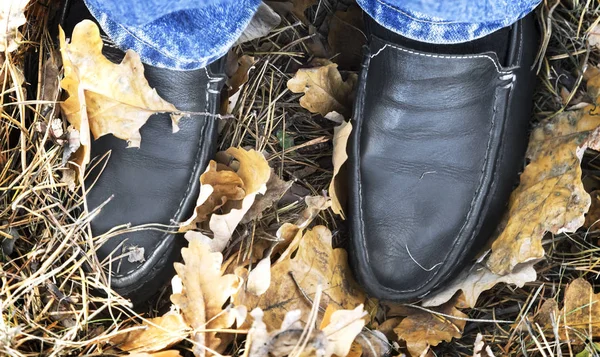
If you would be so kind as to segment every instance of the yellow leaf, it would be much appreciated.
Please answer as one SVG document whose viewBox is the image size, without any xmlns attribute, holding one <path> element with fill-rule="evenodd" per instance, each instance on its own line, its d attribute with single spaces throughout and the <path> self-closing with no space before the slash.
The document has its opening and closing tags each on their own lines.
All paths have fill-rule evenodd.
<svg viewBox="0 0 600 357">
<path fill-rule="evenodd" d="M 300 99 L 300 105 L 313 113 L 319 113 L 324 116 L 333 111 L 339 112 L 346 117 L 349 117 L 351 113 L 353 97 L 352 93 L 357 79 L 356 74 L 350 74 L 345 82 L 343 81 L 336 64 L 331 63 L 323 66 L 313 68 L 299 69 L 294 77 L 287 82 L 288 89 L 295 93 L 305 93 Z"/>
<path fill-rule="evenodd" d="M 261 307 L 265 314 L 264 322 L 271 329 L 278 329 L 288 311 L 299 309 L 303 316 L 308 316 L 312 306 L 311 300 L 319 285 L 323 286 L 323 293 L 321 303 L 323 307 L 331 304 L 340 309 L 352 309 L 365 302 L 365 295 L 355 282 L 349 269 L 346 250 L 340 248 L 332 249 L 331 233 L 325 226 L 317 226 L 305 233 L 296 249 L 290 250 L 296 254 L 293 258 L 291 252 L 271 266 L 271 283 L 268 290 L 258 298 L 244 289 L 240 289 L 233 299 L 236 305 L 245 305 L 250 309 Z"/>
<path fill-rule="evenodd" d="M 341 168 L 348 158 L 347 151 L 347 145 L 352 129 L 352 124 L 348 121 L 334 128 L 333 146 L 334 146 L 332 159 L 333 167 L 333 174 L 331 182 L 329 186 L 329 194 L 332 200 L 332 204 L 331 207 L 334 213 L 338 214 L 342 219 L 346 219 L 343 210 L 343 202 L 345 202 L 345 194 L 346 190 L 344 188 L 345 178 L 338 177 Z"/>
<path fill-rule="evenodd" d="M 22 36 L 18 29 L 18 28 L 26 23 L 26 19 L 24 12 L 30 0 L 3 0 L 0 4 L 0 53 L 15 51 L 19 46 Z"/>
<path fill-rule="evenodd" d="M 171 295 L 171 301 L 181 310 L 186 322 L 196 330 L 191 337 L 195 343 L 193 349 L 195 356 L 205 356 L 205 346 L 212 350 L 220 348 L 220 340 L 215 332 L 205 332 L 197 330 L 230 328 L 235 320 L 236 314 L 222 310 L 223 306 L 238 289 L 241 283 L 240 279 L 234 275 L 222 275 L 221 271 L 222 257 L 221 253 L 211 253 L 209 246 L 198 239 L 191 238 L 187 248 L 183 248 L 181 252 L 185 264 L 177 263 L 173 264 L 183 284 L 183 292 Z"/>
<path fill-rule="evenodd" d="M 125 334 L 120 334 L 112 338 L 110 342 L 125 351 L 129 351 L 138 353 L 158 351 L 171 346 L 187 337 L 190 330 L 180 313 L 170 312 L 163 316 L 147 320 L 143 323 L 144 329 L 135 330 Z"/>
<path fill-rule="evenodd" d="M 596 75 L 588 79 L 588 93 L 593 97 L 596 104 L 586 106 L 576 111 L 563 112 L 539 124 L 532 132 L 527 153 L 530 162 L 525 168 L 520 178 L 520 184 L 512 194 L 510 201 L 507 224 L 493 244 L 491 254 L 487 262 L 488 267 L 496 274 L 504 275 L 512 271 L 514 267 L 520 264 L 541 259 L 545 254 L 540 240 L 548 231 L 557 234 L 563 232 L 573 232 L 584 224 L 584 215 L 590 207 L 590 196 L 584 190 L 581 180 L 582 171 L 580 165 L 582 156 L 586 148 L 600 149 L 600 133 L 598 129 L 600 122 L 600 110 L 598 106 L 598 92 L 600 88 L 600 76 Z"/>
<path fill-rule="evenodd" d="M 177 112 L 176 107 L 165 101 L 149 85 L 144 76 L 144 68 L 138 55 L 132 51 L 127 51 L 122 62 L 118 65 L 111 62 L 102 55 L 103 42 L 100 37 L 100 32 L 96 24 L 89 20 L 85 20 L 75 26 L 71 38 L 71 44 L 66 43 L 64 31 L 60 28 L 60 46 L 64 69 L 64 77 L 60 85 L 69 94 L 69 98 L 60 104 L 68 120 L 81 134 L 82 151 L 79 155 L 80 165 L 85 165 L 89 160 L 89 142 L 87 136 L 90 129 L 95 138 L 108 134 L 128 141 L 130 147 L 139 147 L 141 140 L 139 130 L 152 114 L 160 112 Z M 177 124 L 181 115 L 171 114 L 174 132 L 178 129 Z"/>
<path fill-rule="evenodd" d="M 431 346 L 436 346 L 443 341 L 449 342 L 454 338 L 460 338 L 465 325 L 466 321 L 447 317 L 420 310 L 416 310 L 408 316 L 402 320 L 394 330 L 400 339 L 406 341 L 408 350 L 413 357 L 419 356 Z M 438 308 L 431 309 L 437 312 L 447 315 L 466 319 L 466 315 L 454 307 L 454 302 L 450 302 Z"/>
<path fill-rule="evenodd" d="M 558 315 L 561 320 L 560 329 L 561 339 L 565 340 L 568 338 L 573 343 L 585 343 L 587 337 L 591 340 L 600 337 L 600 293 L 594 295 L 594 290 L 589 282 L 582 278 L 578 278 L 571 282 L 566 288 L 564 300 L 564 306 Z"/>
</svg>

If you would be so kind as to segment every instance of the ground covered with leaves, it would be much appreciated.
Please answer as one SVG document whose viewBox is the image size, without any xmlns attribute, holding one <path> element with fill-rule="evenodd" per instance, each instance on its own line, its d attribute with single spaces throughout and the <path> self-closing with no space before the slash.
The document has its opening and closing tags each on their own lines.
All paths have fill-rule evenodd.
<svg viewBox="0 0 600 357">
<path fill-rule="evenodd" d="M 169 228 L 183 232 L 187 241 L 171 282 L 143 305 L 135 308 L 111 289 L 106 269 L 93 253 L 110 235 L 92 236 L 89 225 L 95 213 L 87 208 L 82 178 L 93 161 L 88 152 L 95 136 L 114 135 L 135 146 L 144 145 L 138 129 L 157 112 L 172 112 L 174 130 L 185 115 L 159 97 L 133 69 L 140 65 L 138 55 L 129 52 L 120 65 L 104 59 L 98 28 L 91 22 L 82 22 L 68 41 L 56 26 L 59 2 L 15 0 L 0 3 L 0 237 L 1 241 L 0 354 L 11 356 L 176 356 L 237 355 L 252 357 L 275 356 L 457 356 L 595 356 L 600 354 L 600 295 L 595 288 L 600 260 L 600 163 L 600 118 L 597 107 L 600 102 L 600 4 L 570 0 L 543 3 L 537 12 L 543 39 L 537 64 L 539 83 L 527 157 L 521 179 L 508 204 L 506 219 L 477 263 L 442 291 L 413 304 L 389 303 L 370 298 L 352 278 L 346 251 L 348 233 L 344 215 L 344 168 L 354 92 L 365 37 L 361 10 L 350 0 L 288 0 L 267 2 L 226 60 L 227 84 L 223 91 L 219 124 L 219 152 L 201 177 L 201 190 L 193 216 Z M 123 91 L 110 76 L 126 79 L 131 90 Z M 141 228 L 119 227 L 117 233 Z M 133 260 L 139 252 L 127 252 Z"/>
</svg>

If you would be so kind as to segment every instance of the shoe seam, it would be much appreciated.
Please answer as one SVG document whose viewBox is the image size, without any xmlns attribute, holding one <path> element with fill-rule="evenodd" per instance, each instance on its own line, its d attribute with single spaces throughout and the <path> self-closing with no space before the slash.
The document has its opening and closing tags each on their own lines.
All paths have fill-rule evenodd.
<svg viewBox="0 0 600 357">
<path fill-rule="evenodd" d="M 468 213 L 464 223 L 457 236 L 461 236 L 467 224 L 470 220 L 473 208 L 476 200 L 481 192 L 483 180 L 485 176 L 485 169 L 488 163 L 492 140 L 493 138 L 492 134 L 495 128 L 495 124 L 497 111 L 497 101 L 498 93 L 496 84 L 496 89 L 494 93 L 494 103 L 492 120 L 490 126 L 489 137 L 484 160 L 477 190 L 472 199 Z M 362 243 L 365 253 L 366 260 L 373 278 L 377 279 L 370 268 L 370 258 L 368 250 L 366 246 L 365 232 L 364 213 L 362 202 L 363 198 L 362 179 L 362 173 L 360 167 L 360 151 L 361 141 L 360 132 L 357 132 L 357 149 L 359 155 L 357 155 L 358 169 L 359 203 L 360 219 L 361 223 Z M 381 41 L 385 44 L 373 55 L 369 55 L 371 59 L 380 53 L 387 47 L 391 47 L 401 51 L 416 55 L 445 59 L 462 59 L 485 58 L 491 60 L 495 67 L 498 74 L 504 74 L 513 73 L 513 71 L 504 72 L 499 70 L 498 66 L 491 56 L 484 55 L 452 56 L 422 53 L 409 50 Z M 390 288 L 380 283 L 379 284 L 381 289 L 387 292 L 394 293 L 405 293 L 418 291 L 431 282 L 437 275 L 433 274 L 427 280 L 418 287 L 413 289 L 399 290 Z M 439 264 L 442 265 L 446 262 L 449 256 L 455 248 L 454 245 Z M 371 64 L 370 59 L 367 66 L 367 73 Z"/>
</svg>

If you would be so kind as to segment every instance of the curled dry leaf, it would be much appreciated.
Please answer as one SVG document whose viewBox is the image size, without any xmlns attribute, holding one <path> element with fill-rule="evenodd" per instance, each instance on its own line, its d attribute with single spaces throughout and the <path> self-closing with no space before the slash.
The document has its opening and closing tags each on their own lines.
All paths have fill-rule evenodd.
<svg viewBox="0 0 600 357">
<path fill-rule="evenodd" d="M 191 218 L 181 224 L 180 231 L 184 231 L 197 228 L 200 223 L 208 221 L 208 227 L 213 233 L 212 239 L 197 232 L 188 232 L 185 237 L 196 237 L 200 239 L 207 239 L 213 251 L 222 251 L 227 245 L 238 225 L 254 203 L 257 196 L 266 192 L 271 170 L 262 154 L 254 150 L 247 151 L 243 149 L 230 148 L 224 152 L 236 159 L 240 166 L 235 171 L 230 167 L 219 165 L 212 161 L 207 170 L 201 177 L 201 186 L 196 208 Z M 216 213 L 216 209 L 221 209 L 223 213 Z"/>
<path fill-rule="evenodd" d="M 495 274 L 506 275 L 520 264 L 540 259 L 545 255 L 541 240 L 546 232 L 558 233 L 565 232 L 573 232 L 584 224 L 584 215 L 590 207 L 590 196 L 585 191 L 581 181 L 582 172 L 580 165 L 583 154 L 587 148 L 600 150 L 600 110 L 598 98 L 600 87 L 600 76 L 596 72 L 587 81 L 588 92 L 596 104 L 588 105 L 579 110 L 564 112 L 540 123 L 532 132 L 527 153 L 530 162 L 525 168 L 520 178 L 520 184 L 512 194 L 509 204 L 508 222 L 498 238 L 493 242 L 491 254 L 486 264 Z"/>
<path fill-rule="evenodd" d="M 326 350 L 326 356 L 336 355 L 337 356 L 347 356 L 350 351 L 352 344 L 365 325 L 365 321 L 363 317 L 368 314 L 364 310 L 362 304 L 351 310 L 339 310 L 335 311 L 331 314 L 329 323 L 324 327 L 321 328 L 327 339 L 328 343 Z"/>
<path fill-rule="evenodd" d="M 160 317 L 145 320 L 143 324 L 145 328 L 132 331 L 124 334 L 119 334 L 108 341 L 125 351 L 140 353 L 158 351 L 169 347 L 179 342 L 188 336 L 190 329 L 188 325 L 179 313 L 171 311 Z"/>
<path fill-rule="evenodd" d="M 229 274 L 223 276 L 221 272 L 222 257 L 221 253 L 210 252 L 210 247 L 200 239 L 190 238 L 188 247 L 181 250 L 184 263 L 174 263 L 175 269 L 183 284 L 183 292 L 171 294 L 171 300 L 181 311 L 185 320 L 195 331 L 192 335 L 192 339 L 195 343 L 193 349 L 195 356 L 205 356 L 205 346 L 211 350 L 219 350 L 221 341 L 215 332 L 204 332 L 199 330 L 209 329 L 230 328 L 235 321 L 237 314 L 231 311 L 224 311 L 223 306 L 239 288 L 241 281 L 237 276 Z"/>
<path fill-rule="evenodd" d="M 562 340 L 568 340 L 572 343 L 581 344 L 586 343 L 586 339 L 594 340 L 600 336 L 600 293 L 594 295 L 594 290 L 589 282 L 582 278 L 578 278 L 571 282 L 566 288 L 564 300 L 564 306 L 558 315 L 561 322 L 559 334 Z"/>
<path fill-rule="evenodd" d="M 442 290 L 436 293 L 432 296 L 427 297 L 422 301 L 422 306 L 439 306 L 451 300 L 457 291 L 461 290 L 463 294 L 467 306 L 474 308 L 478 298 L 482 292 L 490 289 L 498 283 L 514 284 L 518 287 L 523 287 L 525 283 L 535 281 L 537 276 L 534 266 L 534 261 L 517 266 L 513 271 L 506 275 L 499 275 L 494 273 L 485 266 L 478 264 L 471 268 L 464 271 L 450 284 Z"/>
<path fill-rule="evenodd" d="M 278 202 L 285 193 L 289 190 L 293 183 L 292 181 L 283 181 L 271 168 L 271 173 L 269 179 L 266 184 L 266 193 L 257 197 L 254 203 L 244 217 L 241 223 L 247 223 L 262 216 L 263 211 L 271 207 Z"/>
<path fill-rule="evenodd" d="M 346 117 L 349 117 L 351 113 L 354 87 L 357 81 L 357 75 L 353 73 L 349 75 L 346 81 L 343 81 L 342 77 L 337 68 L 337 64 L 330 63 L 321 67 L 299 69 L 294 77 L 287 82 L 288 89 L 295 93 L 305 93 L 300 99 L 300 105 L 313 113 L 318 113 L 324 116 L 333 111 L 340 113 Z"/>
<path fill-rule="evenodd" d="M 314 330 L 307 338 L 306 345 L 302 353 L 303 357 L 314 355 L 328 357 L 335 355 L 339 357 L 349 356 L 354 341 L 364 326 L 365 322 L 363 318 L 366 314 L 361 304 L 352 310 L 336 310 L 330 305 L 321 324 L 320 330 Z M 265 357 L 269 354 L 276 357 L 286 356 L 296 349 L 303 343 L 302 336 L 306 329 L 301 322 L 301 310 L 294 310 L 287 312 L 279 327 L 274 329 L 270 332 L 267 331 L 267 326 L 263 321 L 264 313 L 259 307 L 250 312 L 254 320 L 248 334 L 246 348 L 249 352 L 247 357 Z"/>
<path fill-rule="evenodd" d="M 268 290 L 258 298 L 244 289 L 240 289 L 233 299 L 235 305 L 245 305 L 251 309 L 259 307 L 265 312 L 264 321 L 268 328 L 277 329 L 281 324 L 287 311 L 300 309 L 303 316 L 307 316 L 312 306 L 311 300 L 319 284 L 323 289 L 321 304 L 325 306 L 332 304 L 340 309 L 351 309 L 365 302 L 365 295 L 353 279 L 348 264 L 346 251 L 340 248 L 332 249 L 331 233 L 325 226 L 318 226 L 306 232 L 295 249 L 290 245 L 289 251 L 296 255 L 283 253 L 284 258 L 279 260 L 272 265 L 271 270 L 272 280 Z"/>
<path fill-rule="evenodd" d="M 241 55 L 235 62 L 235 69 L 227 81 L 228 90 L 227 101 L 227 113 L 232 113 L 240 95 L 242 88 L 248 81 L 250 72 L 254 67 L 255 61 L 254 57 L 246 55 Z M 229 55 L 238 57 L 234 53 Z"/>
<path fill-rule="evenodd" d="M 363 12 L 358 5 L 353 4 L 345 11 L 336 11 L 330 21 L 327 41 L 333 53 L 333 61 L 337 63 L 344 69 L 348 69 L 359 70 L 362 59 L 362 48 L 366 43 L 367 39 L 364 32 L 363 16 Z"/>
<path fill-rule="evenodd" d="M 61 105 L 67 119 L 81 134 L 81 152 L 77 152 L 76 162 L 84 166 L 89 160 L 89 130 L 96 138 L 111 133 L 116 137 L 127 141 L 130 147 L 139 147 L 141 140 L 139 130 L 151 115 L 160 112 L 177 112 L 176 107 L 164 100 L 149 85 L 144 76 L 144 69 L 139 56 L 131 50 L 127 51 L 123 61 L 118 65 L 111 62 L 102 54 L 103 44 L 98 26 L 90 20 L 85 20 L 75 26 L 71 38 L 71 43 L 66 43 L 64 31 L 60 28 L 60 45 L 64 71 L 64 77 L 60 84 L 69 96 Z M 181 115 L 171 114 L 174 132 L 178 130 L 177 124 Z"/>
<path fill-rule="evenodd" d="M 460 338 L 466 322 L 464 319 L 468 316 L 455 308 L 453 300 L 445 305 L 432 309 L 434 311 L 449 316 L 457 317 L 462 319 L 456 319 L 420 310 L 415 311 L 401 321 L 399 325 L 394 330 L 400 339 L 406 341 L 408 351 L 414 357 L 419 356 L 431 346 L 436 346 L 443 341 L 449 342 L 454 338 Z"/>
<path fill-rule="evenodd" d="M 329 186 L 329 192 L 332 202 L 331 207 L 334 213 L 338 214 L 343 219 L 345 219 L 343 208 L 345 201 L 346 201 L 344 185 L 345 181 L 343 177 L 339 177 L 338 175 L 342 166 L 348 159 L 347 150 L 348 139 L 352 130 L 352 126 L 351 122 L 343 122 L 342 124 L 334 128 L 333 147 L 334 145 L 332 158 L 333 168 L 333 174 L 331 182 Z"/>
<path fill-rule="evenodd" d="M 24 12 L 30 0 L 5 0 L 0 3 L 0 53 L 15 51 L 19 46 L 22 36 L 18 29 L 18 28 L 26 23 L 26 19 Z"/>
</svg>

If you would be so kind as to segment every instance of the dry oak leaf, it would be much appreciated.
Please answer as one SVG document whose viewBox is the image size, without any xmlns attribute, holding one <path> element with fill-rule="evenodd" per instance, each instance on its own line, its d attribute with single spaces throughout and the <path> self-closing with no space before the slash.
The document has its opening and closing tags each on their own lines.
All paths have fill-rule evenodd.
<svg viewBox="0 0 600 357">
<path fill-rule="evenodd" d="M 171 300 L 181 311 L 186 322 L 195 330 L 192 334 L 192 339 L 194 343 L 193 351 L 195 356 L 204 356 L 207 348 L 214 351 L 221 352 L 221 341 L 215 332 L 204 332 L 198 330 L 228 328 L 235 322 L 237 314 L 233 311 L 223 310 L 223 306 L 240 287 L 242 281 L 236 276 L 231 274 L 223 275 L 221 269 L 223 257 L 221 253 L 211 252 L 209 246 L 200 239 L 190 238 L 188 247 L 181 250 L 184 263 L 175 263 L 174 267 L 183 284 L 183 289 L 181 293 L 175 293 L 171 295 Z"/>
<path fill-rule="evenodd" d="M 313 113 L 318 113 L 324 116 L 333 111 L 339 112 L 347 118 L 351 113 L 354 87 L 357 81 L 357 76 L 354 72 L 349 75 L 346 81 L 343 81 L 340 73 L 337 68 L 337 64 L 331 63 L 324 66 L 299 69 L 294 77 L 287 81 L 287 85 L 288 89 L 295 93 L 306 93 L 300 99 L 300 105 L 306 109 Z"/>
<path fill-rule="evenodd" d="M 66 43 L 64 31 L 60 28 L 60 46 L 64 69 L 64 77 L 60 85 L 70 96 L 60 105 L 69 122 L 84 136 L 90 129 L 95 138 L 108 134 L 127 141 L 130 147 L 139 147 L 141 140 L 139 130 L 153 114 L 161 112 L 177 113 L 175 106 L 161 98 L 149 85 L 144 76 L 144 69 L 139 56 L 131 50 L 127 51 L 121 64 L 115 64 L 108 60 L 102 53 L 103 44 L 98 26 L 90 20 L 84 20 L 75 26 L 70 43 Z M 89 162 L 89 141 L 82 139 L 83 150 L 80 165 Z M 174 132 L 178 130 L 177 124 L 181 115 L 171 114 Z"/>
<path fill-rule="evenodd" d="M 24 12 L 30 0 L 3 0 L 0 4 L 0 52 L 12 52 L 16 50 L 21 42 L 22 35 L 18 30 L 18 28 L 26 23 L 26 18 Z"/>
<path fill-rule="evenodd" d="M 569 340 L 573 343 L 586 343 L 586 339 L 594 340 L 600 336 L 600 293 L 594 295 L 594 290 L 589 282 L 582 278 L 577 278 L 570 283 L 565 290 L 564 305 L 559 314 L 560 324 L 560 336 L 562 340 Z"/>
<path fill-rule="evenodd" d="M 257 197 L 254 203 L 242 220 L 242 223 L 247 223 L 262 216 L 263 211 L 271 207 L 278 202 L 281 198 L 289 189 L 293 183 L 292 181 L 285 181 L 281 179 L 273 169 L 271 169 L 271 173 L 269 179 L 266 184 L 266 193 Z"/>
<path fill-rule="evenodd" d="M 598 107 L 598 91 L 600 87 L 600 76 L 596 75 L 588 79 L 588 93 L 594 98 L 596 103 L 575 111 L 564 112 L 540 123 L 532 132 L 526 157 L 530 160 L 520 177 L 520 183 L 510 198 L 507 224 L 493 244 L 491 254 L 486 265 L 496 274 L 505 275 L 512 271 L 517 265 L 543 258 L 545 252 L 540 241 L 547 231 L 556 234 L 564 232 L 573 232 L 584 224 L 584 215 L 590 207 L 590 195 L 585 192 L 581 179 L 582 173 L 580 165 L 584 151 L 588 148 L 596 150 L 600 149 L 600 107 Z"/>
<path fill-rule="evenodd" d="M 269 329 L 278 329 L 284 319 L 286 312 L 297 309 L 301 310 L 303 316 L 308 316 L 312 306 L 311 302 L 306 298 L 312 298 L 320 284 L 323 292 L 321 302 L 322 307 L 332 304 L 340 309 L 352 309 L 365 302 L 365 295 L 353 278 L 348 265 L 347 253 L 343 248 L 332 249 L 332 234 L 325 226 L 317 226 L 304 234 L 296 249 L 290 249 L 296 254 L 285 254 L 285 258 L 279 260 L 272 265 L 271 270 L 272 280 L 268 290 L 258 297 L 248 292 L 242 287 L 233 298 L 234 305 L 244 305 L 251 309 L 259 307 L 265 312 L 264 321 Z"/>
<path fill-rule="evenodd" d="M 187 221 L 181 224 L 180 231 L 197 228 L 197 223 L 207 221 L 212 213 L 223 206 L 227 201 L 234 200 L 242 200 L 245 196 L 244 185 L 242 179 L 233 171 L 227 168 L 219 167 L 215 161 L 211 160 L 206 170 L 200 177 L 201 186 L 194 213 Z"/>
<path fill-rule="evenodd" d="M 329 187 L 329 192 L 332 202 L 331 207 L 333 212 L 339 215 L 343 219 L 345 219 L 345 215 L 343 211 L 343 206 L 345 202 L 345 194 L 346 190 L 343 189 L 344 179 L 337 176 L 339 175 L 342 165 L 348 160 L 347 147 L 348 142 L 352 129 L 352 124 L 348 121 L 334 128 L 332 164 L 333 162 L 333 175 Z"/>
<path fill-rule="evenodd" d="M 499 283 L 513 284 L 520 288 L 529 282 L 535 281 L 537 276 L 534 266 L 534 261 L 517 266 L 512 272 L 506 275 L 499 275 L 492 272 L 485 266 L 478 264 L 464 271 L 448 285 L 442 290 L 431 296 L 426 297 L 422 302 L 422 306 L 429 307 L 439 306 L 452 299 L 457 291 L 461 290 L 465 299 L 466 305 L 471 308 L 475 307 L 477 300 L 481 293 L 490 289 L 494 286 Z"/>
<path fill-rule="evenodd" d="M 138 353 L 159 351 L 163 349 L 171 346 L 179 342 L 188 336 L 190 329 L 188 325 L 179 313 L 171 311 L 160 317 L 145 320 L 144 324 L 145 328 L 132 331 L 125 334 L 119 334 L 108 341 L 122 350 Z"/>
<path fill-rule="evenodd" d="M 443 341 L 449 342 L 454 338 L 460 338 L 466 323 L 465 319 L 467 315 L 458 310 L 454 305 L 454 300 L 437 308 L 433 308 L 432 310 L 443 314 L 459 318 L 461 319 L 456 319 L 420 310 L 415 311 L 401 321 L 399 325 L 394 330 L 399 338 L 405 341 L 410 355 L 414 357 L 419 356 L 430 348 L 430 346 L 436 346 Z"/>
</svg>

